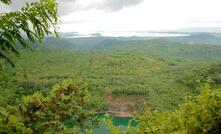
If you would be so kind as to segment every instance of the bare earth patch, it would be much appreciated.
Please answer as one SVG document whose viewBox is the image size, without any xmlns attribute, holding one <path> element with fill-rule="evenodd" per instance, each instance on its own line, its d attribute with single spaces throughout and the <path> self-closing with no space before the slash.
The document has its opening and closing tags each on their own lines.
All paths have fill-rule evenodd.
<svg viewBox="0 0 221 134">
<path fill-rule="evenodd" d="M 142 96 L 116 96 L 108 95 L 106 98 L 106 100 L 108 104 L 108 110 L 106 112 L 115 116 L 120 117 L 133 117 L 133 113 L 142 105 L 144 101 L 144 97 Z"/>
</svg>

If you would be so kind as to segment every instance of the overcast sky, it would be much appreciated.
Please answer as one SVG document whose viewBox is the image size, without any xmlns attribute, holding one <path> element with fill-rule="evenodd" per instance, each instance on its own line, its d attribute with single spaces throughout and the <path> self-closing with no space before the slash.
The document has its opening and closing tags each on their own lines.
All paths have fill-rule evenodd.
<svg viewBox="0 0 221 134">
<path fill-rule="evenodd" d="M 221 0 L 76 0 L 72 7 L 73 8 L 73 12 L 66 16 L 60 17 L 63 22 L 61 26 L 61 31 L 100 31 L 134 31 L 157 30 L 170 30 L 183 28 L 188 27 L 221 27 Z"/>
<path fill-rule="evenodd" d="M 180 29 L 188 27 L 221 27 L 221 0 L 58 0 L 59 6 L 59 11 L 61 23 L 60 26 L 60 31 L 65 32 L 70 32 L 75 31 L 79 32 L 88 31 L 143 31 L 168 30 Z M 17 9 L 27 1 L 35 1 L 33 0 L 14 0 L 14 7 L 1 7 L 0 11 L 13 10 Z"/>
</svg>

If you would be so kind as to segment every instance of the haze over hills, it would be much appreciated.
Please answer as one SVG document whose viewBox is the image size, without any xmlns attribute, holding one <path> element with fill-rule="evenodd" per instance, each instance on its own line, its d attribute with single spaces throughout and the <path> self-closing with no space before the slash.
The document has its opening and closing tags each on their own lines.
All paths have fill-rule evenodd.
<svg viewBox="0 0 221 134">
<path fill-rule="evenodd" d="M 47 37 L 44 41 L 43 44 L 45 44 L 47 48 L 57 48 L 68 49 L 92 51 L 97 51 L 120 50 L 129 49 L 133 46 L 141 44 L 151 42 L 149 41 L 156 42 L 155 44 L 157 45 L 159 40 L 162 40 L 162 42 L 167 42 L 167 44 L 172 42 L 175 43 L 179 43 L 185 46 L 188 45 L 221 45 L 221 34 L 219 33 L 203 33 L 199 32 L 189 33 L 181 33 L 177 32 L 177 33 L 172 32 L 172 33 L 167 32 L 168 33 L 155 33 L 154 32 L 155 36 L 149 36 L 152 34 L 150 33 L 147 35 L 143 36 L 139 36 L 139 34 L 136 36 L 118 36 L 120 37 L 103 36 L 99 34 L 94 34 L 89 37 L 84 36 L 80 37 L 77 33 L 62 33 L 60 37 L 60 38 L 51 37 Z M 72 35 L 78 35 L 76 36 L 72 37 L 74 36 Z"/>
<path fill-rule="evenodd" d="M 146 31 L 91 31 L 67 32 L 61 32 L 61 36 L 64 37 L 70 38 L 85 37 L 93 37 L 99 36 L 118 37 L 158 37 L 177 36 L 187 36 L 191 34 L 198 33 L 204 33 L 213 34 L 211 33 L 221 34 L 221 27 L 191 27 L 187 28 L 183 28 L 167 30 Z"/>
</svg>

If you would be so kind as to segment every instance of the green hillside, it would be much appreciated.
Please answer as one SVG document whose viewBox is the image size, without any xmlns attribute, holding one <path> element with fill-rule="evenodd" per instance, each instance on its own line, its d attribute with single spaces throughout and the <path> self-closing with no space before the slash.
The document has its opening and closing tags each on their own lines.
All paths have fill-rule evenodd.
<svg viewBox="0 0 221 134">
<path fill-rule="evenodd" d="M 36 103 L 34 99 L 26 100 L 24 96 L 41 98 L 38 103 L 41 103 L 41 100 L 53 99 L 53 95 L 51 92 L 58 90 L 59 93 L 67 88 L 76 90 L 75 85 L 71 88 L 66 85 L 64 81 L 76 81 L 81 87 L 87 91 L 87 99 L 82 102 L 83 110 L 90 111 L 94 114 L 108 112 L 118 117 L 135 117 L 134 113 L 137 113 L 136 117 L 142 117 L 145 107 L 149 107 L 160 112 L 172 111 L 178 108 L 178 106 L 187 100 L 186 96 L 193 96 L 198 95 L 205 84 L 209 84 L 213 88 L 219 88 L 221 84 L 221 46 L 211 45 L 190 45 L 176 42 L 163 38 L 143 40 L 133 40 L 117 38 L 108 39 L 100 38 L 93 38 L 90 45 L 90 37 L 85 40 L 81 39 L 75 39 L 80 42 L 71 42 L 62 38 L 57 42 L 52 38 L 48 41 L 46 46 L 37 47 L 33 51 L 20 49 L 21 55 L 15 61 L 17 67 L 2 66 L 1 71 L 0 93 L 1 106 L 5 107 L 9 104 L 25 103 L 20 106 L 29 106 L 29 104 Z M 74 122 L 72 119 L 62 120 L 65 126 L 70 126 Z M 62 104 L 62 108 L 66 108 L 71 104 L 72 100 L 67 106 Z M 138 126 L 146 122 L 138 122 Z M 76 92 L 71 92 L 70 95 L 78 93 Z M 68 103 L 62 101 L 56 103 Z M 80 43 L 88 42 L 84 45 Z M 60 85 L 60 89 L 55 85 Z M 60 114 L 58 110 L 55 114 Z"/>
<path fill-rule="evenodd" d="M 112 48 L 107 50 L 105 45 L 98 49 L 105 50 L 96 52 L 59 49 L 37 49 L 33 52 L 29 51 L 22 51 L 21 57 L 16 61 L 17 66 L 15 70 L 19 70 L 19 78 L 17 78 L 20 85 L 30 91 L 44 90 L 45 88 L 49 88 L 56 83 L 66 79 L 75 79 L 80 82 L 87 84 L 89 91 L 97 93 L 104 97 L 110 94 L 114 96 L 142 96 L 158 109 L 169 110 L 174 108 L 183 100 L 183 96 L 194 93 L 192 91 L 196 86 L 189 86 L 192 80 L 187 80 L 187 84 L 185 80 L 189 78 L 196 81 L 200 76 L 200 72 L 204 72 L 207 71 L 211 64 L 220 62 L 221 54 L 221 46 L 191 46 L 173 42 L 162 39 L 153 39 L 134 44 L 121 50 L 115 51 Z M 120 48 L 125 45 L 119 45 Z"/>
</svg>

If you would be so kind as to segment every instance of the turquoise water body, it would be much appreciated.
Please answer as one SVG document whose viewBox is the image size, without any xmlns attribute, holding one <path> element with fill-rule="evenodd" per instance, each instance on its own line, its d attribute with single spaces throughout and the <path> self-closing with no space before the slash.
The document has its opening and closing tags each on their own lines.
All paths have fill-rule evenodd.
<svg viewBox="0 0 221 134">
<path fill-rule="evenodd" d="M 124 129 L 125 131 L 127 127 L 129 122 L 131 121 L 131 125 L 132 127 L 136 127 L 137 123 L 136 122 L 133 118 L 129 117 L 117 117 L 110 115 L 109 116 L 111 120 L 112 118 L 113 125 L 114 125 L 119 128 L 119 129 L 123 131 Z M 100 120 L 98 127 L 94 128 L 93 129 L 93 134 L 111 134 L 110 130 L 108 128 L 104 122 L 103 121 L 106 116 L 105 114 L 96 114 L 98 115 L 93 115 Z M 63 121 L 64 125 L 67 127 L 71 127 L 73 125 L 73 121 L 70 117 L 68 120 Z"/>
<path fill-rule="evenodd" d="M 113 124 L 119 128 L 121 129 L 119 130 L 124 130 L 126 129 L 129 122 L 131 119 L 131 125 L 132 127 L 136 127 L 137 123 L 136 122 L 133 118 L 129 117 L 118 117 L 110 116 L 112 120 Z M 111 133 L 105 124 L 101 121 L 99 125 L 99 128 L 94 128 L 93 130 L 93 134 L 111 134 Z M 100 114 L 95 116 L 99 118 L 97 119 L 103 120 L 101 119 L 105 118 L 105 115 L 104 114 Z"/>
</svg>

